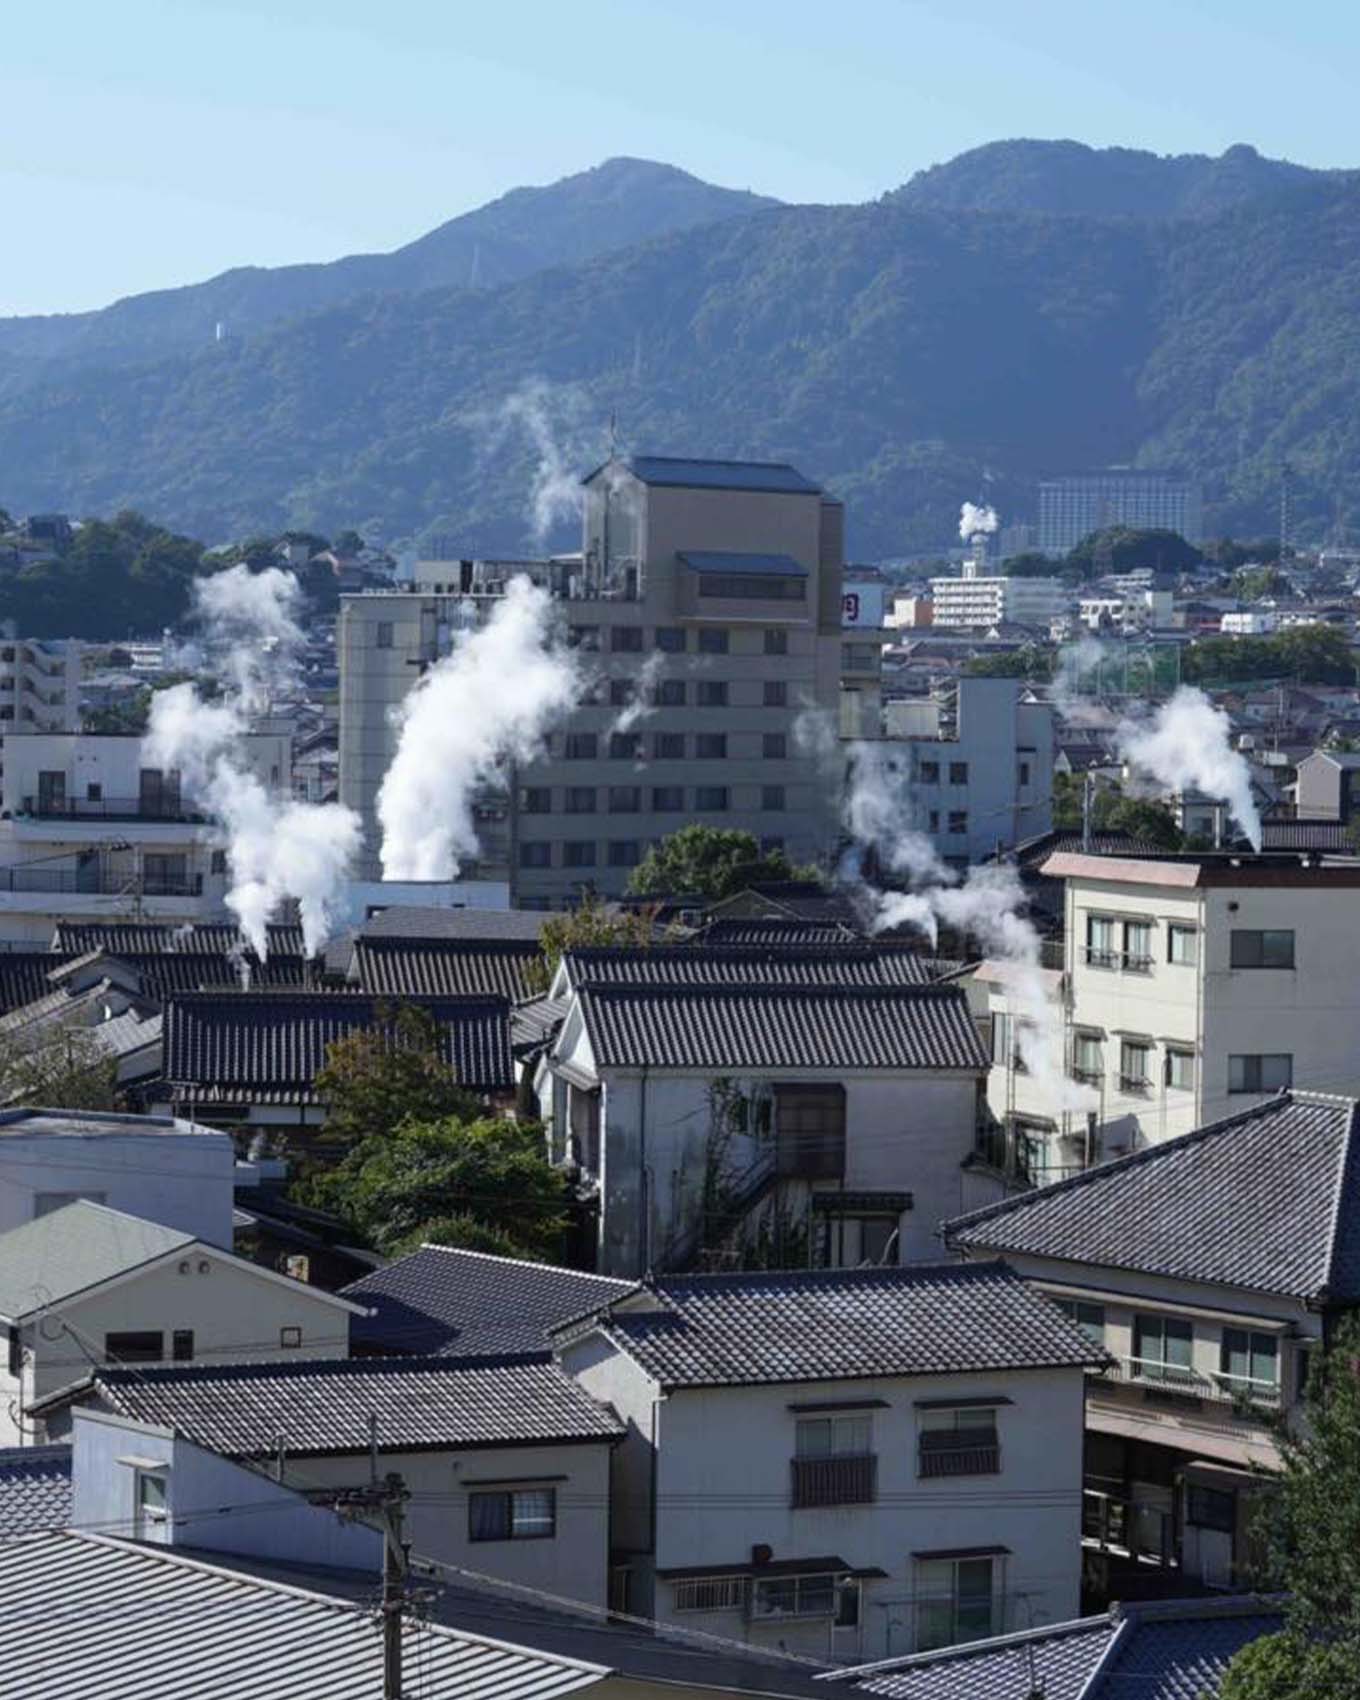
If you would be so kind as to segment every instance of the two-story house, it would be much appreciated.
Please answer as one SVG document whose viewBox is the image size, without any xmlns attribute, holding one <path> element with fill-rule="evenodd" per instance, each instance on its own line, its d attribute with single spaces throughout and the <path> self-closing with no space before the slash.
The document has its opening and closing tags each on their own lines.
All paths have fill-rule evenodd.
<svg viewBox="0 0 1360 1700">
<path fill-rule="evenodd" d="M 0 1320 L 8 1331 L 8 1357 L 0 1379 L 0 1433 L 9 1445 L 63 1437 L 70 1423 L 65 1393 L 88 1379 L 92 1366 L 104 1363 L 227 1362 L 323 1355 L 344 1358 L 348 1352 L 349 1318 L 365 1307 L 259 1266 L 190 1234 L 82 1198 L 0 1235 Z"/>
<path fill-rule="evenodd" d="M 1233 1584 L 1247 1555 L 1247 1503 L 1261 1472 L 1279 1467 L 1274 1421 L 1293 1410 L 1306 1380 L 1309 1362 L 1337 1312 L 1360 1304 L 1360 1107 L 1355 1100 L 1294 1090 L 1178 1138 L 944 1224 L 945 1244 L 968 1259 L 1001 1257 L 1060 1305 L 1114 1358 L 1117 1367 L 1091 1377 L 1086 1404 L 1086 1533 L 1089 1583 L 1096 1596 L 1146 1590 L 1150 1568 L 1161 1568 L 1163 1588 Z"/>
<path fill-rule="evenodd" d="M 975 1141 L 987 1057 L 964 992 L 932 980 L 930 963 L 902 947 L 830 942 L 790 947 L 682 947 L 570 952 L 553 986 L 566 1012 L 536 1071 L 536 1086 L 557 1161 L 570 1164 L 599 1204 L 597 1269 L 617 1277 L 733 1260 L 743 1245 L 766 1241 L 786 1266 L 902 1262 L 934 1255 L 933 1226 L 959 1197 L 984 1203 L 992 1183 L 964 1166 Z"/>
<path fill-rule="evenodd" d="M 1360 1091 L 1360 1056 L 1352 1042 L 1360 1005 L 1355 959 L 1360 940 L 1360 865 L 1303 854 L 1092 854 L 1060 850 L 1043 863 L 1042 874 L 1063 883 L 1064 938 L 1061 965 L 1052 969 L 1052 995 L 1062 1012 L 1054 1030 L 1055 1067 L 1086 1089 L 1085 1106 L 1060 1107 L 1018 1060 L 1005 986 L 990 987 L 994 1061 L 987 1090 L 992 1111 L 1041 1155 L 1042 1165 L 1058 1172 L 1176 1136 L 1293 1086 L 1328 1092 Z"/>
<path fill-rule="evenodd" d="M 846 1661 L 941 1645 L 1074 1615 L 1079 1593 L 1080 1451 L 1085 1372 L 1106 1357 L 1082 1329 L 1000 1263 L 663 1277 L 553 1332 L 563 1369 L 626 1422 L 627 1435 L 614 1456 L 613 1485 L 614 1602 L 653 1617 L 751 1643 Z"/>
</svg>

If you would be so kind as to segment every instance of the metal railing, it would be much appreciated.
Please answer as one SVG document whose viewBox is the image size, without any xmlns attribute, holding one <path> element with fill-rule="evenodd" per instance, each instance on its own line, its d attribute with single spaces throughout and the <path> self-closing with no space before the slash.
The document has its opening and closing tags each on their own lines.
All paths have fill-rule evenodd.
<svg viewBox="0 0 1360 1700">
<path fill-rule="evenodd" d="M 1116 1361 L 1116 1367 L 1106 1372 L 1107 1378 L 1134 1385 L 1211 1400 L 1278 1406 L 1282 1400 L 1279 1383 L 1217 1371 L 1207 1374 L 1192 1367 L 1143 1357 L 1121 1356 Z"/>
<path fill-rule="evenodd" d="M 207 818 L 190 807 L 180 797 L 152 798 L 76 798 L 65 796 L 25 796 L 17 813 L 34 818 L 186 822 L 198 822 Z"/>
<path fill-rule="evenodd" d="M 1083 1491 L 1082 1514 L 1082 1538 L 1085 1545 L 1163 1567 L 1178 1563 L 1174 1517 L 1166 1511 L 1087 1487 Z"/>
<path fill-rule="evenodd" d="M 19 894 L 53 894 L 114 896 L 126 893 L 147 896 L 181 897 L 200 896 L 203 890 L 203 874 L 177 874 L 110 875 L 99 870 L 58 870 L 17 866 L 0 868 L 0 891 Z"/>
<path fill-rule="evenodd" d="M 1000 1445 L 995 1439 L 983 1443 L 939 1445 L 927 1444 L 932 1438 L 927 1434 L 921 1438 L 918 1453 L 918 1475 L 922 1478 L 934 1478 L 969 1475 L 996 1474 L 1000 1472 Z"/>
<path fill-rule="evenodd" d="M 794 1457 L 791 1461 L 791 1502 L 793 1509 L 873 1503 L 876 1495 L 876 1454 L 856 1454 L 825 1457 Z"/>
</svg>

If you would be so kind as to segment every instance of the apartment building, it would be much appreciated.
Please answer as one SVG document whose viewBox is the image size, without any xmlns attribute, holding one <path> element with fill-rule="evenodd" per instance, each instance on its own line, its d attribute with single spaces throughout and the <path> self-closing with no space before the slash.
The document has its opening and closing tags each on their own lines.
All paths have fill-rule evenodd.
<svg viewBox="0 0 1360 1700">
<path fill-rule="evenodd" d="M 1003 576 L 969 576 L 969 563 L 965 563 L 964 577 L 931 579 L 933 626 L 943 628 L 990 628 L 1004 623 L 1032 626 L 1046 630 L 1066 605 L 1067 594 L 1059 579 Z"/>
<path fill-rule="evenodd" d="M 793 722 L 809 706 L 836 716 L 840 689 L 843 510 L 814 484 L 788 465 L 637 457 L 613 460 L 584 479 L 583 553 L 547 562 L 426 562 L 412 590 L 342 598 L 337 644 L 341 672 L 340 796 L 364 822 L 363 873 L 380 873 L 376 797 L 396 742 L 390 715 L 421 671 L 449 650 L 458 634 L 487 617 L 515 573 L 524 572 L 553 593 L 565 632 L 587 660 L 595 680 L 586 700 L 551 734 L 542 758 L 516 774 L 509 798 L 486 798 L 478 822 L 485 852 L 507 858 L 515 906 L 548 909 L 571 904 L 587 889 L 618 896 L 650 845 L 691 820 L 744 830 L 804 861 L 826 852 L 834 805 L 813 753 L 798 746 Z"/>
<path fill-rule="evenodd" d="M 81 673 L 81 645 L 73 640 L 62 642 L 19 639 L 12 635 L 11 624 L 0 627 L 0 780 L 2 784 L 6 740 L 32 733 L 77 731 L 79 724 L 79 700 Z"/>
<path fill-rule="evenodd" d="M 1051 825 L 1055 736 L 1052 704 L 1031 700 L 1022 684 L 1007 679 L 961 678 L 956 687 L 929 697 L 891 701 L 884 706 L 884 741 L 874 751 L 916 803 L 916 827 L 932 839 L 941 858 L 961 867 L 1046 832 Z"/>
<path fill-rule="evenodd" d="M 1053 1027 L 1054 1069 L 1086 1090 L 1086 1105 L 1061 1110 L 1043 1083 L 1025 1072 L 1015 1054 L 1014 1020 L 1003 985 L 989 988 L 994 1043 L 988 1102 L 1038 1168 L 1061 1171 L 1172 1138 L 1290 1087 L 1348 1093 L 1360 1090 L 1360 1062 L 1353 1040 L 1360 1009 L 1360 984 L 1355 973 L 1360 866 L 1293 854 L 1099 855 L 1058 851 L 1043 864 L 1042 874 L 1063 882 L 1064 939 L 1048 973 L 1057 1014 Z"/>
<path fill-rule="evenodd" d="M 146 767 L 140 737 L 45 731 L 7 740 L 0 796 L 0 944 L 47 945 L 59 920 L 146 920 L 178 923 L 223 917 L 228 868 L 219 830 L 184 793 L 178 772 Z M 289 786 L 290 738 L 280 732 L 243 737 L 239 753 L 272 790 Z"/>
<path fill-rule="evenodd" d="M 1100 471 L 1052 478 L 1039 483 L 1038 547 L 1045 555 L 1065 554 L 1092 532 L 1116 525 L 1174 531 L 1193 543 L 1203 537 L 1202 502 L 1199 486 L 1168 471 L 1113 468 Z"/>
<path fill-rule="evenodd" d="M 1294 1091 L 1242 1110 L 1186 1135 L 945 1224 L 945 1243 L 966 1258 L 1001 1258 L 1066 1310 L 1116 1361 L 1087 1384 L 1083 1531 L 1088 1589 L 1101 1598 L 1240 1586 L 1249 1565 L 1250 1501 L 1263 1473 L 1280 1468 L 1277 1423 L 1296 1412 L 1312 1356 L 1325 1341 L 1330 1319 L 1357 1304 L 1360 1108 L 1353 1098 Z"/>
</svg>

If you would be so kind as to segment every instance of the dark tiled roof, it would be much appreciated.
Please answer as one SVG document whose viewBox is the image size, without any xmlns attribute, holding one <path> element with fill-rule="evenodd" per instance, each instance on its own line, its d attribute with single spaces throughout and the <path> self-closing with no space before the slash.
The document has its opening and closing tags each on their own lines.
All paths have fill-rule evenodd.
<svg viewBox="0 0 1360 1700">
<path fill-rule="evenodd" d="M 368 917 L 359 930 L 364 938 L 396 937 L 420 941 L 454 939 L 474 941 L 513 940 L 537 943 L 546 917 L 541 913 L 511 910 L 504 911 L 469 908 L 414 907 L 395 904 Z"/>
<path fill-rule="evenodd" d="M 78 954 L 101 949 L 117 955 L 183 951 L 224 956 L 238 949 L 242 939 L 238 928 L 226 923 L 203 923 L 176 926 L 168 924 L 109 922 L 77 922 L 65 920 L 57 922 L 53 949 Z M 303 955 L 302 931 L 299 925 L 277 925 L 267 928 L 269 953 L 296 956 Z"/>
<path fill-rule="evenodd" d="M 401 937 L 360 937 L 355 942 L 350 975 L 364 991 L 391 997 L 493 995 L 519 1001 L 534 995 L 526 974 L 530 964 L 539 962 L 542 956 L 536 940 L 411 940 Z"/>
<path fill-rule="evenodd" d="M 1316 850 L 1349 854 L 1356 853 L 1356 842 L 1346 822 L 1293 821 L 1262 822 L 1262 849 L 1267 850 Z"/>
<path fill-rule="evenodd" d="M 553 1363 L 537 1360 L 458 1364 L 445 1359 L 355 1359 L 219 1366 L 96 1371 L 93 1384 L 113 1409 L 135 1420 L 171 1427 L 191 1440 L 227 1455 L 246 1457 L 273 1455 L 282 1437 L 290 1454 L 367 1452 L 370 1444 L 370 1416 L 377 1415 L 379 1445 L 388 1449 L 418 1449 L 615 1438 L 624 1432 L 618 1420 Z"/>
<path fill-rule="evenodd" d="M 748 986 L 757 984 L 799 986 L 913 986 L 929 984 L 936 978 L 931 960 L 913 948 L 895 943 L 823 940 L 816 944 L 712 945 L 705 939 L 702 943 L 633 949 L 603 947 L 572 950 L 566 959 L 573 984 L 668 986 Z"/>
<path fill-rule="evenodd" d="M 649 485 L 781 493 L 820 494 L 820 488 L 786 463 L 749 462 L 638 455 L 626 459 L 626 467 L 642 482 Z"/>
<path fill-rule="evenodd" d="M 465 1250 L 427 1245 L 348 1286 L 342 1295 L 371 1308 L 375 1315 L 351 1320 L 352 1341 L 387 1353 L 550 1354 L 546 1329 L 632 1290 L 633 1283 L 549 1265 L 537 1264 Z"/>
<path fill-rule="evenodd" d="M 47 951 L 0 952 L 0 1015 L 45 997 L 53 989 L 47 977 L 51 971 L 73 960 L 75 953 Z"/>
<path fill-rule="evenodd" d="M 1218 1616 L 1195 1612 L 1193 1607 L 1185 1617 L 1158 1619 L 1150 1609 L 1133 1609 L 1129 1619 L 1133 1632 L 1118 1639 L 1082 1700 L 1126 1700 L 1134 1692 L 1144 1700 L 1201 1700 L 1216 1694 L 1227 1665 L 1243 1647 L 1262 1636 L 1277 1633 L 1283 1626 L 1279 1612 L 1246 1610 Z"/>
<path fill-rule="evenodd" d="M 966 1647 L 915 1656 L 837 1679 L 832 1693 L 846 1685 L 895 1700 L 1031 1700 L 1037 1682 L 1042 1684 L 1043 1700 L 1080 1700 L 1090 1675 L 1108 1649 L 1119 1627 L 1108 1615 L 1054 1626 L 1041 1632 L 997 1637 L 971 1653 Z"/>
<path fill-rule="evenodd" d="M 1360 1300 L 1360 1105 L 1353 1099 L 1293 1091 L 1231 1117 L 1032 1192 L 1014 1197 L 944 1224 L 950 1246 L 1027 1254 L 1312 1299 L 1326 1295 L 1337 1301 Z"/>
<path fill-rule="evenodd" d="M 0 1539 L 63 1528 L 69 1520 L 71 1500 L 71 1447 L 67 1445 L 22 1447 L 0 1450 Z"/>
<path fill-rule="evenodd" d="M 1017 845 L 1013 854 L 1018 866 L 1027 871 L 1038 871 L 1049 855 L 1060 852 L 1083 853 L 1083 837 L 1079 831 L 1054 830 Z M 1090 834 L 1088 853 L 1094 855 L 1157 855 L 1160 848 L 1124 832 L 1094 832 Z"/>
<path fill-rule="evenodd" d="M 164 1073 L 167 1079 L 201 1097 L 263 1099 L 261 1093 L 273 1094 L 272 1101 L 311 1101 L 316 1073 L 325 1065 L 327 1045 L 373 1024 L 379 1000 L 363 994 L 343 992 L 222 992 L 175 995 L 165 1007 Z M 475 1091 L 513 1089 L 515 1079 L 509 1034 L 509 1003 L 502 998 L 419 999 L 417 1003 L 434 1017 L 444 1035 L 449 1059 L 460 1082 Z"/>
<path fill-rule="evenodd" d="M 609 1308 L 601 1323 L 608 1335 L 665 1386 L 734 1385 L 1082 1365 L 1106 1361 L 1089 1337 L 1002 1263 L 924 1265 L 844 1271 L 812 1271 L 660 1278 L 650 1289 L 658 1308 L 633 1310 L 631 1299 Z"/>
<path fill-rule="evenodd" d="M 596 1062 L 601 1067 L 708 1068 L 939 1069 L 984 1070 L 989 1063 L 962 991 L 947 987 L 616 987 L 586 983 L 579 994 Z"/>
<path fill-rule="evenodd" d="M 241 975 L 234 960 L 224 955 L 201 951 L 167 952 L 110 954 L 110 960 L 123 963 L 135 970 L 142 988 L 149 994 L 163 998 L 178 992 L 241 987 Z M 305 984 L 305 959 L 300 955 L 272 952 L 263 963 L 252 955 L 247 958 L 250 987 L 303 988 Z"/>
<path fill-rule="evenodd" d="M 827 919 L 740 918 L 732 917 L 710 920 L 696 936 L 696 941 L 705 944 L 744 946 L 780 945 L 797 946 L 820 946 L 828 943 L 853 941 L 863 937 L 861 930 L 841 920 Z"/>
</svg>

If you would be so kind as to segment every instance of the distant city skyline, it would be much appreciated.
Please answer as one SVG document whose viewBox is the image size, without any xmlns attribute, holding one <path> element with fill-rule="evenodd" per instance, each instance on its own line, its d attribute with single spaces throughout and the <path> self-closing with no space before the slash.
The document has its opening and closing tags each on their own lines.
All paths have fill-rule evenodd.
<svg viewBox="0 0 1360 1700">
<path fill-rule="evenodd" d="M 1236 141 L 1314 167 L 1355 164 L 1348 75 L 1360 49 L 1360 14 L 1331 2 L 1285 12 L 1253 0 L 1126 0 L 1095 10 L 1077 0 L 851 0 L 831 10 L 810 0 L 600 0 L 585 10 L 530 0 L 497 9 L 397 0 L 380 9 L 359 0 L 125 0 L 117 8 L 71 0 L 61 8 L 24 8 L 8 18 L 0 80 L 0 200 L 9 230 L 0 314 L 87 310 L 128 294 L 201 280 L 231 266 L 284 264 L 392 248 L 521 184 L 548 182 L 621 153 L 666 161 L 711 181 L 796 201 L 856 201 L 874 198 L 923 168 L 987 141 L 1014 136 L 1065 137 L 1094 144 L 1216 154 Z"/>
</svg>

